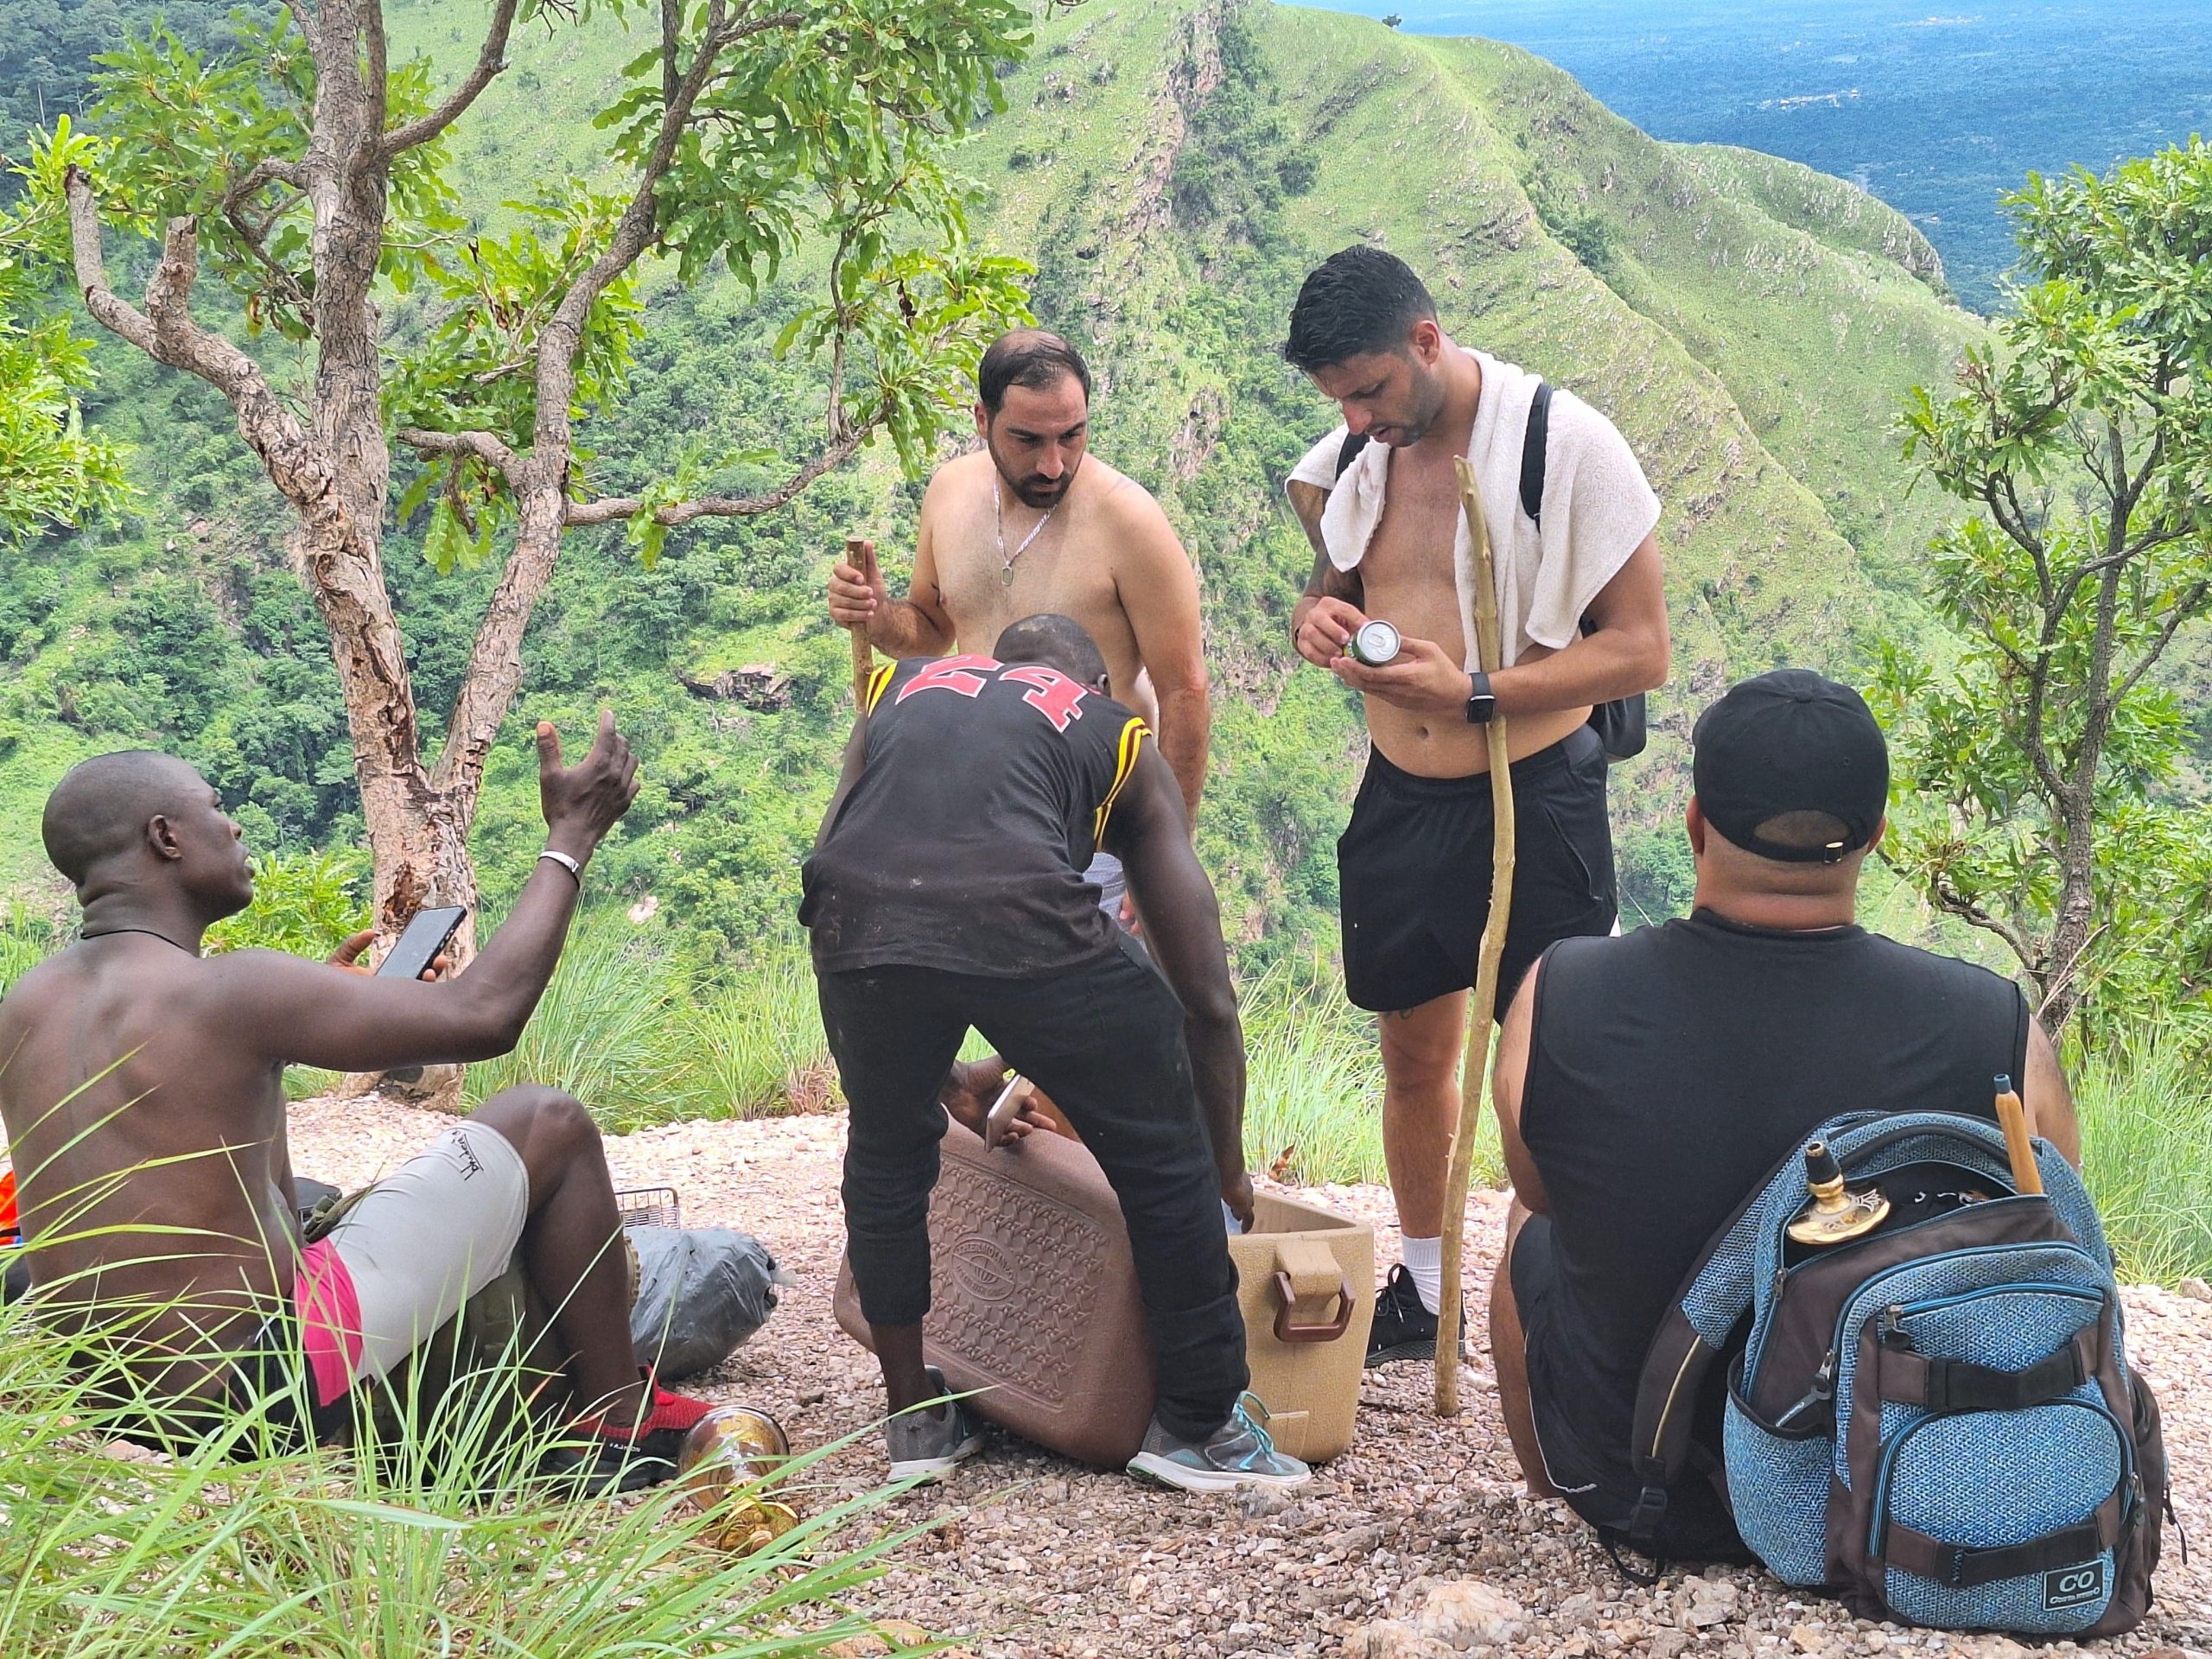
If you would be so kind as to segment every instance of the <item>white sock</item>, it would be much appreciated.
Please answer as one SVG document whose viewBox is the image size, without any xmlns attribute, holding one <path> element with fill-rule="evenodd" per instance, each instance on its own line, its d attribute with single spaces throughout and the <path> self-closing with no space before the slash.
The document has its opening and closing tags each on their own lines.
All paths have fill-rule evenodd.
<svg viewBox="0 0 2212 1659">
<path fill-rule="evenodd" d="M 1441 1236 L 1421 1238 L 1406 1236 L 1402 1239 L 1403 1262 L 1418 1290 L 1424 1306 L 1432 1313 L 1440 1313 L 1442 1268 Z"/>
</svg>

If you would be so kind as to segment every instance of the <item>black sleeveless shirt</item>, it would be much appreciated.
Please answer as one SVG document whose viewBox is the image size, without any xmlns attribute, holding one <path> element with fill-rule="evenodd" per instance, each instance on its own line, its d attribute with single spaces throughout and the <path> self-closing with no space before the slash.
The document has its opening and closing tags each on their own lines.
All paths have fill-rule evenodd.
<svg viewBox="0 0 2212 1659">
<path fill-rule="evenodd" d="M 1087 965 L 1117 950 L 1116 924 L 1098 908 L 1099 890 L 1083 875 L 1149 731 L 1137 715 L 1048 667 L 969 656 L 902 661 L 879 670 L 870 684 L 864 769 L 804 872 L 800 920 L 811 930 L 814 961 L 821 972 L 912 965 L 999 978 L 1060 972 Z"/>
<path fill-rule="evenodd" d="M 1529 1363 L 1539 1386 L 1573 1418 L 1590 1453 L 1624 1460 L 1640 1369 L 1658 1323 L 1713 1235 L 1793 1147 L 1829 1116 L 1856 1110 L 1942 1109 L 1993 1118 L 1994 1076 L 2024 1077 L 2029 1011 L 2018 988 L 1993 973 L 1851 927 L 1816 932 L 1785 932 L 1738 925 L 1704 911 L 1615 938 L 1569 938 L 1546 954 L 1538 982 L 1520 1128 L 1549 1201 L 1556 1268 L 1541 1328 L 1529 1331 Z"/>
</svg>

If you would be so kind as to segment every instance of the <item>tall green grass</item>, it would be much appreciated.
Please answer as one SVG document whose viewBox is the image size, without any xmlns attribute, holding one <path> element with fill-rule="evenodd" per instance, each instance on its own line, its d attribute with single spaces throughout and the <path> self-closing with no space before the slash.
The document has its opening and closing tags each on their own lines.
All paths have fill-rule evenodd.
<svg viewBox="0 0 2212 1659">
<path fill-rule="evenodd" d="M 588 1103 L 603 1123 L 619 1131 L 686 1119 L 738 1118 L 827 1107 L 833 1098 L 834 1079 L 814 998 L 814 980 L 804 945 L 794 936 L 769 936 L 746 961 L 710 980 L 698 980 L 652 932 L 638 930 L 619 911 L 595 912 L 581 919 L 550 985 L 517 1048 L 504 1058 L 468 1067 L 463 1086 L 471 1105 L 515 1083 L 533 1082 L 561 1087 Z"/>
<path fill-rule="evenodd" d="M 109 1351 L 71 1342 L 22 1302 L 0 1308 L 0 1654 L 95 1659 L 292 1655 L 374 1659 L 678 1655 L 695 1659 L 777 1659 L 815 1653 L 870 1627 L 848 1604 L 912 1533 L 871 1520 L 887 1491 L 842 1500 L 805 1488 L 808 1468 L 836 1446 L 798 1459 L 776 1484 L 806 1515 L 800 1528 L 754 1556 L 733 1556 L 713 1541 L 724 1515 L 698 1510 L 672 1484 L 620 1501 L 584 1497 L 575 1479 L 542 1472 L 561 1431 L 550 1414 L 518 1414 L 513 1372 L 494 1363 L 463 1375 L 430 1405 L 391 1390 L 374 1452 L 285 1445 L 264 1401 L 245 1407 L 188 1449 L 121 1457 L 114 1438 L 143 1421 L 140 1385 Z M 0 1268 L 22 1252 L 0 1249 Z"/>
<path fill-rule="evenodd" d="M 1242 1001 L 1248 1065 L 1246 1144 L 1248 1160 L 1255 1169 L 1281 1169 L 1284 1178 L 1303 1184 L 1378 1183 L 1387 1179 L 1381 1133 L 1383 1078 L 1375 1018 L 1344 1001 L 1339 971 L 1319 955 L 1303 961 L 1281 961 L 1247 987 Z M 1505 1179 L 1495 1119 L 1486 1104 L 1478 1116 L 1472 1169 L 1476 1184 L 1494 1186 Z"/>
<path fill-rule="evenodd" d="M 2158 1031 L 2102 1052 L 2082 1066 L 2074 1090 L 2082 1136 L 2084 1174 L 2100 1207 L 2124 1281 L 2173 1285 L 2183 1278 L 2212 1276 L 2212 1076 L 2205 1070 L 2203 1045 L 2177 1031 Z"/>
</svg>

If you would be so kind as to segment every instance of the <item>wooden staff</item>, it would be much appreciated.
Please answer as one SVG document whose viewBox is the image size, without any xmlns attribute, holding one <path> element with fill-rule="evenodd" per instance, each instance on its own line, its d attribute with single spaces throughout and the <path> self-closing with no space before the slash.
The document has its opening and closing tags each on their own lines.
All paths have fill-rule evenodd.
<svg viewBox="0 0 2212 1659">
<path fill-rule="evenodd" d="M 1516 841 L 1505 720 L 1495 715 L 1486 726 L 1494 820 L 1491 896 L 1471 997 L 1461 1084 L 1463 1095 L 1451 1144 L 1442 1240 L 1442 1292 L 1435 1359 L 1435 1410 L 1439 1416 L 1457 1415 L 1465 1214 L 1477 1124 L 1488 1092 L 1488 1058 L 1500 965 L 1510 917 Z M 1497 672 L 1502 652 L 1496 587 L 1485 522 L 1473 467 L 1464 456 L 1454 461 L 1471 549 L 1471 627 L 1478 666 L 1484 674 Z"/>
<path fill-rule="evenodd" d="M 865 624 L 853 626 L 850 631 L 853 677 L 856 711 L 862 718 L 866 715 L 868 685 L 873 671 L 873 655 Z M 845 544 L 847 561 L 860 571 L 863 582 L 872 578 L 874 569 L 873 543 L 866 539 L 849 537 Z"/>
</svg>

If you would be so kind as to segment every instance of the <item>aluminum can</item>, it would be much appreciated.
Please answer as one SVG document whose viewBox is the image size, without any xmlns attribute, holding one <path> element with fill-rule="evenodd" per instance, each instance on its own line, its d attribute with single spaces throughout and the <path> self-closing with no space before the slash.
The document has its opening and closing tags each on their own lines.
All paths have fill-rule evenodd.
<svg viewBox="0 0 2212 1659">
<path fill-rule="evenodd" d="M 1355 660 L 1367 666 L 1380 666 L 1396 659 L 1402 649 L 1402 638 L 1396 627 L 1385 620 L 1369 620 L 1356 631 L 1348 645 L 1347 652 Z"/>
</svg>

